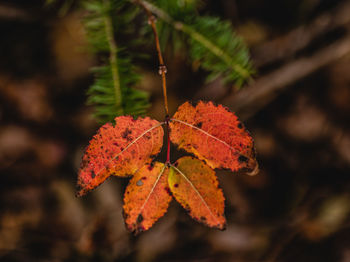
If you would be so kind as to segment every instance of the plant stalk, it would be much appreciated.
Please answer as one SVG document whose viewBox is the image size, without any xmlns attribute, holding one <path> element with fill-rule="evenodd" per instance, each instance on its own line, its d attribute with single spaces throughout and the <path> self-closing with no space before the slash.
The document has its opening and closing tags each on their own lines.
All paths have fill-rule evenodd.
<svg viewBox="0 0 350 262">
<path fill-rule="evenodd" d="M 148 17 L 148 21 L 152 28 L 153 33 L 154 35 L 156 47 L 158 55 L 159 65 L 159 69 L 158 73 L 161 75 L 162 81 L 162 85 L 164 101 L 165 113 L 166 113 L 165 120 L 166 127 L 167 141 L 167 155 L 166 164 L 170 166 L 170 128 L 169 124 L 170 120 L 169 116 L 168 103 L 167 94 L 166 77 L 167 69 L 165 65 L 161 50 L 160 45 L 158 34 L 155 23 L 156 19 L 154 15 L 152 13 L 144 3 L 144 1 L 138 0 L 136 0 L 136 3 L 140 5 L 145 11 Z"/>
<path fill-rule="evenodd" d="M 166 116 L 169 116 L 168 103 L 167 94 L 166 77 L 167 69 L 164 63 L 164 61 L 161 50 L 160 45 L 159 39 L 155 23 L 156 19 L 155 17 L 145 4 L 145 2 L 143 1 L 137 0 L 136 3 L 140 5 L 145 11 L 148 17 L 148 23 L 151 25 L 155 40 L 159 63 L 159 69 L 158 73 L 161 75 L 162 81 L 162 85 L 164 101 L 164 105 L 166 113 Z"/>
</svg>

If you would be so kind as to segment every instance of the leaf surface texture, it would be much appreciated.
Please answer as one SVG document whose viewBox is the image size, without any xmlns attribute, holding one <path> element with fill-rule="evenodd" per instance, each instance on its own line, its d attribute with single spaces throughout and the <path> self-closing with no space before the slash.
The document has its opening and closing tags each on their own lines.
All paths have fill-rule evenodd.
<svg viewBox="0 0 350 262">
<path fill-rule="evenodd" d="M 141 168 L 133 177 L 130 181 L 126 189 L 124 197 L 124 207 L 123 205 L 125 222 L 128 229 L 136 234 L 149 229 L 156 221 L 166 213 L 169 203 L 173 197 L 169 194 L 168 179 L 168 174 L 169 170 L 163 163 L 157 162 L 154 164 L 148 164 Z"/>
<path fill-rule="evenodd" d="M 205 161 L 211 168 L 224 168 L 236 171 L 244 169 L 248 172 L 254 172 L 257 168 L 257 163 L 255 159 L 255 153 L 253 139 L 242 124 L 235 115 L 226 108 L 221 105 L 216 106 L 211 102 L 208 103 L 200 101 L 195 108 L 188 102 L 181 105 L 171 120 L 170 125 L 171 130 L 170 135 L 170 140 L 180 148 L 192 153 L 200 159 Z"/>
<path fill-rule="evenodd" d="M 147 117 L 135 119 L 129 116 L 121 116 L 115 118 L 115 127 L 110 123 L 103 125 L 92 139 L 84 154 L 80 170 L 78 176 L 78 186 L 79 190 L 77 195 L 82 196 L 99 185 L 107 178 L 112 175 L 123 177 L 134 174 L 137 170 L 146 164 L 151 162 L 153 157 L 160 152 L 163 142 L 163 129 L 160 123 Z"/>
<path fill-rule="evenodd" d="M 170 169 L 168 181 L 170 189 L 174 197 L 189 213 L 192 218 L 211 227 L 213 227 L 224 230 L 226 222 L 224 215 L 224 198 L 222 190 L 218 186 L 218 182 L 214 170 L 203 162 L 192 157 L 187 156 L 179 159 L 177 161 Z"/>
</svg>

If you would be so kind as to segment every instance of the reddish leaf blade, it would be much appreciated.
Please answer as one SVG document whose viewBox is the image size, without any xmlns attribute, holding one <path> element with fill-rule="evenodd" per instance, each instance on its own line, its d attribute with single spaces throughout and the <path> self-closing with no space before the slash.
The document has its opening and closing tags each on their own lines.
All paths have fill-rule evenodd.
<svg viewBox="0 0 350 262">
<path fill-rule="evenodd" d="M 163 143 L 163 129 L 158 121 L 148 118 L 138 118 L 136 120 L 129 116 L 121 116 L 115 118 L 115 127 L 110 123 L 103 125 L 98 131 L 91 141 L 84 154 L 78 176 L 78 184 L 79 190 L 76 196 L 82 196 L 99 185 L 112 175 L 124 177 L 135 173 L 140 168 L 146 164 L 151 162 L 153 156 L 159 153 Z"/>
<path fill-rule="evenodd" d="M 226 222 L 224 215 L 224 198 L 222 190 L 218 186 L 218 182 L 214 170 L 203 162 L 192 157 L 187 156 L 179 159 L 177 161 L 174 165 L 171 165 L 168 181 L 170 189 L 174 197 L 189 213 L 192 218 L 211 227 L 217 228 L 221 230 L 225 228 Z"/>
<path fill-rule="evenodd" d="M 258 166 L 255 157 L 255 152 L 253 140 L 242 124 L 233 113 L 221 105 L 216 106 L 211 102 L 208 103 L 200 101 L 196 107 L 187 102 L 180 106 L 171 120 L 170 127 L 171 129 L 170 138 L 172 142 L 178 145 L 178 147 L 192 153 L 200 159 L 205 161 L 211 168 L 226 168 L 235 171 L 243 169 L 252 174 L 256 174 L 258 170 Z"/>
<path fill-rule="evenodd" d="M 138 171 L 135 174 L 127 186 L 124 197 L 124 207 L 123 205 L 125 222 L 128 229 L 136 234 L 149 229 L 156 221 L 166 213 L 169 203 L 173 197 L 169 194 L 168 179 L 168 168 L 162 163 L 156 162 L 154 166 L 150 164 L 143 167 Z"/>
</svg>

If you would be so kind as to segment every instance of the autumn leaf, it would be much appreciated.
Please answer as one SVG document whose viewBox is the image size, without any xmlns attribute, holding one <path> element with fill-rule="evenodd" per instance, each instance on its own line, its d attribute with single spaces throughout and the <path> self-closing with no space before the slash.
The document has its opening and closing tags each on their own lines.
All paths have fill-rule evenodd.
<svg viewBox="0 0 350 262">
<path fill-rule="evenodd" d="M 166 213 L 169 203 L 173 197 L 169 194 L 168 179 L 168 174 L 169 170 L 167 166 L 159 162 L 146 165 L 136 172 L 132 179 L 130 181 L 126 189 L 124 197 L 124 217 L 127 228 L 136 234 L 149 229 L 156 221 Z"/>
<path fill-rule="evenodd" d="M 188 212 L 193 219 L 213 228 L 224 229 L 226 222 L 224 215 L 224 197 L 213 169 L 218 168 L 226 168 L 234 171 L 243 170 L 252 174 L 257 173 L 258 167 L 255 157 L 253 140 L 242 124 L 233 113 L 221 105 L 216 106 L 211 102 L 199 102 L 195 107 L 187 102 L 180 106 L 172 119 L 167 117 L 163 123 L 147 118 L 134 119 L 129 116 L 122 116 L 115 118 L 115 127 L 110 122 L 101 127 L 91 141 L 84 154 L 78 177 L 78 184 L 80 188 L 77 195 L 81 196 L 95 188 L 112 175 L 122 177 L 133 175 L 125 191 L 123 208 L 126 227 L 136 234 L 151 228 L 155 222 L 165 214 L 173 196 Z M 178 159 L 173 165 L 170 161 L 170 141 L 199 158 L 188 156 Z M 165 163 L 151 161 L 160 152 L 163 142 L 163 130 L 162 125 L 167 125 L 166 131 L 168 139 L 167 156 Z"/>
<path fill-rule="evenodd" d="M 146 164 L 151 162 L 153 157 L 160 152 L 163 142 L 163 129 L 160 125 L 164 124 L 149 118 L 142 118 L 134 119 L 130 116 L 121 116 L 115 118 L 115 127 L 110 123 L 103 125 L 98 131 L 91 141 L 84 154 L 78 176 L 78 189 L 77 196 L 82 196 L 99 185 L 112 175 L 123 177 L 134 174 L 140 168 Z"/>
<path fill-rule="evenodd" d="M 224 215 L 224 197 L 222 191 L 218 186 L 218 182 L 214 170 L 203 162 L 190 156 L 186 156 L 177 160 L 175 164 L 171 166 L 168 180 L 170 189 L 174 197 L 189 213 L 192 218 L 211 227 L 217 228 L 221 230 L 225 228 L 226 221 Z"/>
<path fill-rule="evenodd" d="M 200 159 L 205 161 L 211 168 L 225 168 L 233 171 L 244 170 L 253 175 L 257 173 L 258 167 L 255 157 L 255 153 L 253 139 L 243 125 L 231 111 L 221 105 L 216 106 L 211 102 L 208 103 L 200 101 L 195 108 L 188 101 L 180 106 L 174 116 L 170 120 L 170 138 L 173 143 L 178 145 L 178 147 L 192 153 Z"/>
</svg>

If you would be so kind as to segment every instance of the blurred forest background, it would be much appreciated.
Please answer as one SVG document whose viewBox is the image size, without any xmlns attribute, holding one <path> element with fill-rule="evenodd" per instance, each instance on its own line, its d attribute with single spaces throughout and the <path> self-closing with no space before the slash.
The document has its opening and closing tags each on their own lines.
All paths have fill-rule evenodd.
<svg viewBox="0 0 350 262">
<path fill-rule="evenodd" d="M 350 262 L 350 22 L 350 0 L 204 0 L 200 13 L 213 15 L 230 21 L 239 35 L 243 37 L 250 50 L 252 62 L 257 72 L 253 80 L 239 91 L 225 85 L 218 79 L 207 85 L 205 81 L 206 71 L 196 69 L 181 56 L 165 56 L 168 71 L 169 105 L 172 114 L 183 101 L 210 100 L 225 104 L 241 118 L 254 137 L 261 171 L 253 177 L 221 171 L 218 176 L 226 198 L 227 230 L 221 231 L 207 228 L 193 221 L 179 205 L 173 201 L 167 214 L 156 223 L 152 229 L 135 237 L 126 230 L 122 215 L 122 196 L 128 180 L 113 178 L 83 198 L 75 198 L 76 178 L 84 148 L 99 126 L 92 116 L 93 107 L 86 105 L 86 91 L 94 79 L 89 70 L 96 62 L 95 56 L 83 51 L 86 41 L 81 23 L 82 13 L 73 1 L 67 1 L 70 7 L 63 15 L 64 2 L 59 2 L 56 8 L 45 7 L 45 2 L 37 0 L 1 0 L 0 8 L 0 261 L 196 261 L 201 262 L 218 261 L 252 262 L 256 261 L 309 262 L 331 261 Z M 143 78 L 138 87 L 150 92 L 152 105 L 147 115 L 159 120 L 164 119 L 164 112 L 160 78 L 158 72 L 154 45 L 148 51 L 155 62 L 141 65 Z"/>
</svg>

